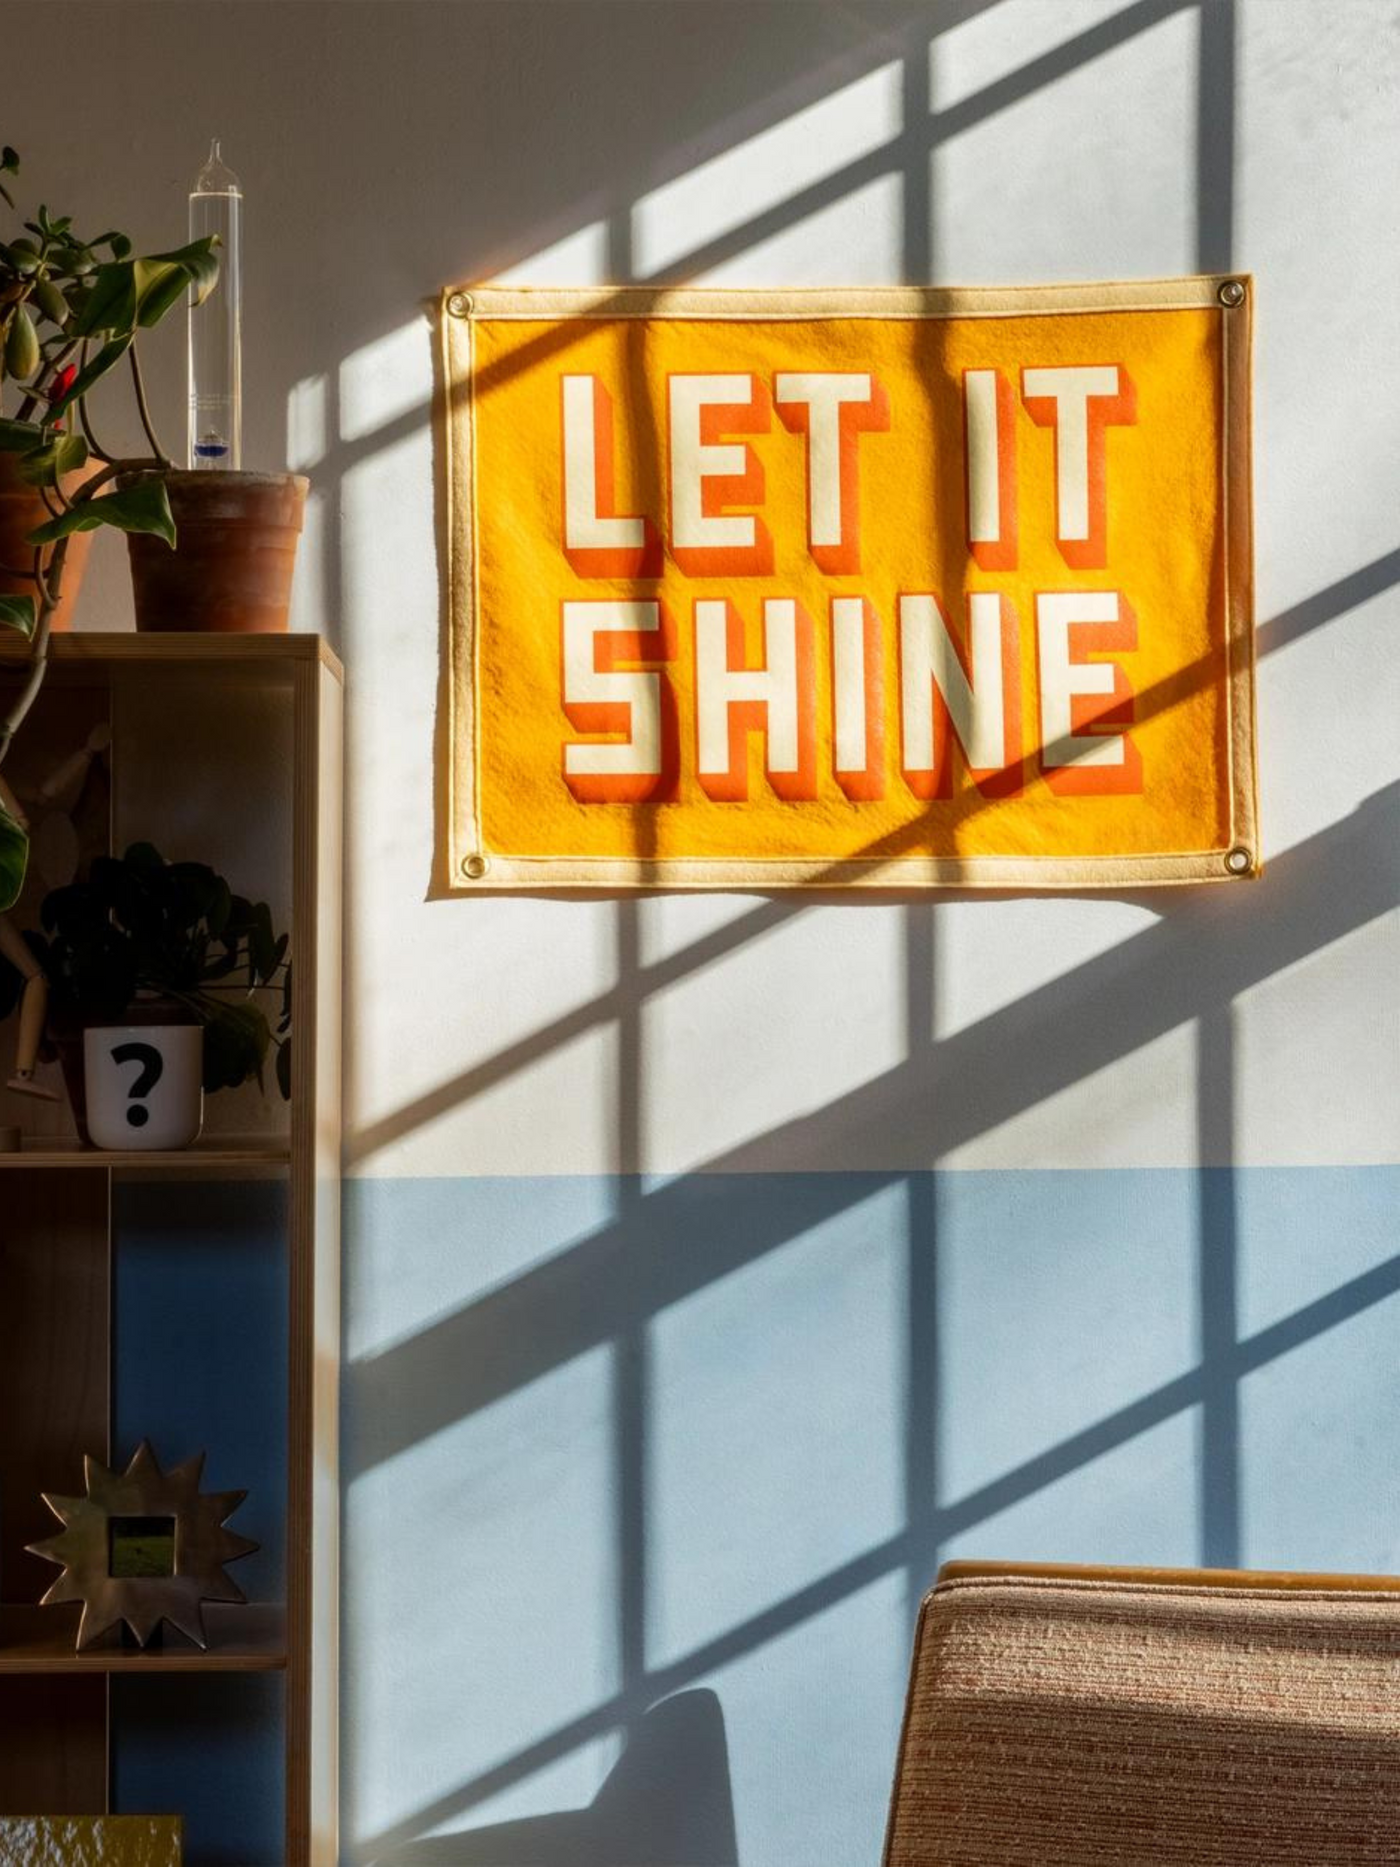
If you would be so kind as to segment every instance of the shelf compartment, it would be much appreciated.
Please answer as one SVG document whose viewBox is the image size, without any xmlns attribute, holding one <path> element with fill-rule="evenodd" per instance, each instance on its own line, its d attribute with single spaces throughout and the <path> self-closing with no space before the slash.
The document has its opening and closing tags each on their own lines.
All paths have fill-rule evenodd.
<svg viewBox="0 0 1400 1867">
<path fill-rule="evenodd" d="M 203 1608 L 208 1647 L 203 1651 L 167 1626 L 163 1644 L 145 1651 L 120 1645 L 110 1633 L 103 1642 L 80 1653 L 74 1649 L 78 1614 L 71 1608 L 13 1604 L 0 1606 L 0 1674 L 61 1674 L 127 1672 L 246 1672 L 283 1670 L 287 1662 L 286 1610 L 281 1604 L 251 1603 L 245 1605 L 210 1603 Z"/>
</svg>

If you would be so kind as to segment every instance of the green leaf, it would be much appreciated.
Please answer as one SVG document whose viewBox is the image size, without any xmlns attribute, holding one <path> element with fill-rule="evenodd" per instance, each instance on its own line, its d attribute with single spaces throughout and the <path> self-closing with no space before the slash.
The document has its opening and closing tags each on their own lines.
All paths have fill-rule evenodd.
<svg viewBox="0 0 1400 1867">
<path fill-rule="evenodd" d="M 273 931 L 270 909 L 266 903 L 258 903 L 254 910 L 254 923 L 249 935 L 249 952 L 250 964 L 257 982 L 266 983 L 273 976 L 278 960 L 276 938 Z"/>
<path fill-rule="evenodd" d="M 23 885 L 28 859 L 29 839 L 24 829 L 4 808 L 0 806 L 0 913 L 8 910 L 17 900 Z"/>
<path fill-rule="evenodd" d="M 5 344 L 5 369 L 16 380 L 25 380 L 34 375 L 40 365 L 41 353 L 36 329 L 25 305 L 21 302 L 14 307 Z"/>
<path fill-rule="evenodd" d="M 7 264 L 17 273 L 23 276 L 27 276 L 37 271 L 40 262 L 39 249 L 31 240 L 18 239 L 4 247 L 3 254 Z"/>
<path fill-rule="evenodd" d="M 68 319 L 69 309 L 61 290 L 48 278 L 37 279 L 33 287 L 33 299 L 47 318 L 56 325 L 63 326 Z"/>
<path fill-rule="evenodd" d="M 38 424 L 0 417 L 0 452 L 15 452 L 24 453 L 43 443 L 44 431 Z"/>
<path fill-rule="evenodd" d="M 103 330 L 130 332 L 136 321 L 138 285 L 134 263 L 114 261 L 98 266 L 91 290 L 73 324 L 73 333 L 78 336 L 92 335 Z"/>
<path fill-rule="evenodd" d="M 136 320 L 142 328 L 150 328 L 156 324 L 185 297 L 188 287 L 188 276 L 182 268 L 149 260 L 136 260 L 134 264 L 137 298 Z"/>
<path fill-rule="evenodd" d="M 73 403 L 88 393 L 95 383 L 120 361 L 134 340 L 134 332 L 129 332 L 108 342 L 79 373 L 64 395 L 49 406 L 48 419 L 51 423 L 61 418 Z"/>
<path fill-rule="evenodd" d="M 149 475 L 114 493 L 77 502 L 67 511 L 29 534 L 28 543 L 39 545 L 55 542 L 64 537 L 108 526 L 130 533 L 150 533 L 160 537 L 173 548 L 175 541 L 175 530 L 164 481 Z"/>
<path fill-rule="evenodd" d="M 215 253 L 216 236 L 209 236 L 179 249 L 133 262 L 138 295 L 137 322 L 144 328 L 151 328 L 182 300 L 187 290 L 193 290 L 195 304 L 202 303 L 217 282 L 220 264 Z"/>
<path fill-rule="evenodd" d="M 0 172 L 17 172 L 20 165 L 20 159 L 13 147 L 6 145 L 0 151 Z"/>
<path fill-rule="evenodd" d="M 23 456 L 18 464 L 18 473 L 21 480 L 31 486 L 56 486 L 64 475 L 80 469 L 88 461 L 89 451 L 85 438 L 78 434 L 59 434 L 42 447 Z"/>
<path fill-rule="evenodd" d="M 217 939 L 223 936 L 227 926 L 232 904 L 232 896 L 228 883 L 220 876 L 216 878 L 216 887 L 213 899 L 206 913 L 206 920 L 211 936 Z"/>
<path fill-rule="evenodd" d="M 253 1076 L 262 1085 L 262 1067 L 272 1039 L 265 1017 L 257 1007 L 245 1001 L 228 1005 L 219 1004 L 209 1012 L 205 1027 L 203 1086 L 208 1093 L 224 1087 L 234 1087 Z"/>
<path fill-rule="evenodd" d="M 0 595 L 0 625 L 14 630 L 28 638 L 32 636 L 36 625 L 35 599 L 31 596 Z"/>
<path fill-rule="evenodd" d="M 16 242 L 12 245 L 0 242 L 0 260 L 14 272 L 20 276 L 27 277 L 37 271 L 39 262 L 37 252 L 29 242 Z"/>
</svg>

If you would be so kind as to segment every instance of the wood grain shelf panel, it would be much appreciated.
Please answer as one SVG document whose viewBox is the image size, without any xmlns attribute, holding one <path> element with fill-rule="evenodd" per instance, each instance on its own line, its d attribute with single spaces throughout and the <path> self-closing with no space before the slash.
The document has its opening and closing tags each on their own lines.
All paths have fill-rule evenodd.
<svg viewBox="0 0 1400 1867">
<path fill-rule="evenodd" d="M 320 662 L 338 682 L 343 680 L 342 664 L 320 635 L 304 631 L 281 634 L 252 634 L 185 632 L 152 633 L 116 631 L 78 631 L 54 635 L 50 642 L 51 676 L 76 665 L 94 672 L 104 666 L 163 663 L 185 667 L 249 664 L 269 670 L 285 669 L 289 676 L 299 664 Z M 26 643 L 8 630 L 0 641 L 0 668 L 25 662 Z"/>
<path fill-rule="evenodd" d="M 286 1609 L 279 1604 L 252 1603 L 244 1605 L 207 1604 L 204 1610 L 208 1648 L 202 1651 L 167 1626 L 163 1645 L 144 1651 L 120 1645 L 111 1634 L 103 1638 L 110 1642 L 77 1653 L 74 1646 L 78 1616 L 75 1608 L 12 1604 L 0 1606 L 0 1675 L 135 1672 L 248 1672 L 282 1670 L 287 1664 Z"/>
<path fill-rule="evenodd" d="M 177 1150 L 107 1150 L 83 1146 L 75 1141 L 27 1140 L 19 1152 L 0 1152 L 0 1171 L 47 1169 L 79 1170 L 132 1169 L 195 1173 L 214 1168 L 287 1165 L 291 1156 L 289 1137 L 244 1138 L 217 1137 Z"/>
</svg>

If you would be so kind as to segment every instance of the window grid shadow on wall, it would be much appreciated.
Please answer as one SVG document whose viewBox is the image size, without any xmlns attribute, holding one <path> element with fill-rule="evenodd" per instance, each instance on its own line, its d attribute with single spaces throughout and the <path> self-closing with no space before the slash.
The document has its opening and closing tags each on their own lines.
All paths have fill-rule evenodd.
<svg viewBox="0 0 1400 1867">
<path fill-rule="evenodd" d="M 795 1228 L 748 1235 L 697 1264 L 656 1263 L 655 1244 L 684 1195 L 675 1183 L 646 1187 L 642 1021 L 649 999 L 804 913 L 810 900 L 771 897 L 671 954 L 645 959 L 638 901 L 616 903 L 614 985 L 353 1137 L 351 1165 L 587 1034 L 611 1026 L 617 1042 L 616 1217 L 607 1229 L 350 1375 L 387 1398 L 399 1390 L 400 1358 L 429 1348 L 470 1369 L 473 1341 L 497 1340 L 506 1321 L 522 1343 L 511 1373 L 449 1397 L 449 1417 L 412 1411 L 380 1447 L 382 1458 L 605 1341 L 612 1345 L 620 1690 L 355 1849 L 368 1860 L 456 1817 L 590 1742 L 627 1733 L 653 1703 L 900 1570 L 910 1619 L 948 1541 L 1171 1419 L 1198 1411 L 1200 1562 L 1231 1567 L 1240 1561 L 1239 1387 L 1242 1377 L 1400 1291 L 1400 1256 L 1376 1267 L 1246 1338 L 1238 1330 L 1233 999 L 1244 990 L 1392 909 L 1400 899 L 1395 860 L 1370 861 L 1370 852 L 1394 840 L 1396 786 L 1279 858 L 1248 920 L 1202 914 L 1188 901 L 1113 950 L 1111 967 L 1092 960 L 947 1038 L 935 1038 L 936 913 L 928 900 L 903 906 L 905 1061 L 797 1126 L 809 1134 L 814 1165 L 829 1153 L 828 1137 L 877 1133 L 882 1113 L 941 1079 L 980 1083 L 961 1142 L 1188 1021 L 1196 1031 L 1198 1161 L 1197 1255 L 1198 1364 L 962 1497 L 941 1502 L 933 1430 L 940 1392 L 936 1186 L 928 1172 L 864 1172 L 861 1198 L 880 1185 L 903 1186 L 908 1214 L 903 1529 L 664 1667 L 646 1664 L 648 1325 L 662 1309 L 800 1233 Z M 633 259 L 632 199 L 619 197 L 606 225 L 609 274 L 616 285 L 690 279 L 876 179 L 896 175 L 902 186 L 902 275 L 923 283 L 937 272 L 930 167 L 939 145 L 1177 14 L 1195 15 L 1197 51 L 1196 260 L 1199 271 L 1228 271 L 1234 254 L 1235 0 L 1138 0 L 946 110 L 932 106 L 929 27 L 901 37 L 903 119 L 898 137 L 659 271 L 640 277 Z M 1400 549 L 1326 587 L 1258 630 L 1260 656 L 1285 646 L 1400 580 Z M 558 1330 L 557 1318 L 596 1274 L 616 1280 L 621 1310 L 611 1332 Z M 1035 1059 L 1014 1088 L 991 1079 L 979 1059 L 1012 1053 Z M 697 1169 L 702 1176 L 755 1166 L 770 1135 Z M 804 1227 L 839 1212 L 853 1197 L 845 1180 L 833 1174 L 829 1199 L 801 1220 Z M 1096 1018 L 1066 1043 L 1063 1009 L 1092 997 Z M 1181 698 L 1180 682 L 1139 696 L 1139 718 Z M 531 1316 L 557 1319 L 543 1348 L 532 1340 Z M 343 448 L 326 465 L 343 473 L 357 453 Z M 364 439 L 357 457 L 386 443 L 383 430 Z M 889 57 L 889 36 L 872 43 L 879 60 Z"/>
</svg>

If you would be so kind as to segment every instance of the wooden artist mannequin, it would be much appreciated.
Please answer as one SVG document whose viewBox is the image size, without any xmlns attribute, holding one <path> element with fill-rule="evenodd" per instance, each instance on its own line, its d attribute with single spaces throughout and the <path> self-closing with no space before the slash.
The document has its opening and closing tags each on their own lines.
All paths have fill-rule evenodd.
<svg viewBox="0 0 1400 1867">
<path fill-rule="evenodd" d="M 71 881 L 78 865 L 77 838 L 68 809 L 54 808 L 67 796 L 70 810 L 93 762 L 110 744 L 110 729 L 100 725 L 92 730 L 84 746 L 64 760 L 41 786 L 34 801 L 47 812 L 30 844 L 40 873 L 49 888 Z M 10 916 L 0 916 L 0 954 L 16 968 L 23 981 L 14 1072 L 6 1085 L 11 1091 L 50 1101 L 61 1100 L 59 1093 L 37 1082 L 34 1073 L 44 1032 L 48 1001 L 48 983 L 40 965 Z M 0 776 L 0 805 L 28 832 L 32 823 L 8 784 Z"/>
</svg>

